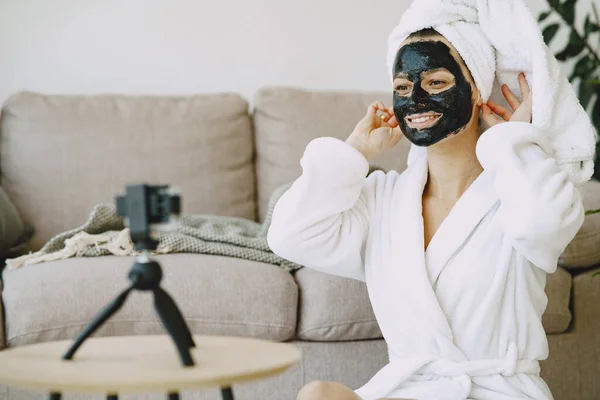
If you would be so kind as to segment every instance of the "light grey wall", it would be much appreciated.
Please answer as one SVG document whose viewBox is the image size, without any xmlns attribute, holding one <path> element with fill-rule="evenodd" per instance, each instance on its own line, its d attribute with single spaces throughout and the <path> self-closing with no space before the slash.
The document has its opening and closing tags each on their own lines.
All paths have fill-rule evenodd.
<svg viewBox="0 0 600 400">
<path fill-rule="evenodd" d="M 105 92 L 167 94 L 220 91 L 236 91 L 250 98 L 263 85 L 295 85 L 314 89 L 388 90 L 385 56 L 387 36 L 409 4 L 408 0 L 349 1 L 345 0 L 116 0 L 94 1 L 66 0 L 0 0 L 0 102 L 15 91 L 24 89 L 55 93 L 101 93 Z M 526 0 L 536 13 L 544 7 L 544 0 Z"/>
</svg>

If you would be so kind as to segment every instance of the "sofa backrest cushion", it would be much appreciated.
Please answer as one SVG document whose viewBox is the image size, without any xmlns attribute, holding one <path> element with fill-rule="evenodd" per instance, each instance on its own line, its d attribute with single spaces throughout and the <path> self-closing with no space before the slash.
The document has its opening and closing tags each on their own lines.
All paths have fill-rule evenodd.
<svg viewBox="0 0 600 400">
<path fill-rule="evenodd" d="M 294 275 L 300 291 L 298 314 L 297 338 L 306 341 L 345 341 L 378 339 L 383 337 L 371 305 L 366 285 L 359 281 L 332 275 L 306 268 L 302 268 Z M 562 268 L 558 268 L 556 272 L 548 276 L 545 292 L 548 297 L 547 307 L 542 317 L 542 323 L 546 334 L 554 334 L 563 333 L 568 330 L 572 317 L 570 306 L 570 299 L 572 283 L 572 276 Z"/>
<path fill-rule="evenodd" d="M 138 183 L 167 184 L 181 192 L 183 212 L 225 215 L 256 219 L 252 128 L 246 100 L 236 94 L 209 94 L 175 97 L 110 95 L 76 96 L 54 96 L 24 92 L 11 96 L 3 107 L 0 136 L 0 152 L 1 184 L 25 220 L 33 224 L 36 232 L 30 247 L 36 249 L 55 234 L 83 225 L 94 204 L 102 202 L 114 203 L 115 196 L 125 193 L 125 185 Z"/>
<path fill-rule="evenodd" d="M 579 190 L 582 197 L 582 202 L 586 212 L 593 212 L 586 216 L 583 225 L 561 255 L 558 264 L 567 269 L 589 268 L 600 264 L 600 212 L 596 212 L 600 209 L 600 183 L 596 180 L 591 180 L 579 185 Z"/>
<path fill-rule="evenodd" d="M 254 103 L 254 123 L 256 146 L 256 161 L 259 221 L 262 221 L 266 213 L 270 196 L 276 188 L 297 178 L 301 173 L 300 160 L 308 143 L 315 138 L 327 136 L 345 140 L 358 122 L 366 113 L 368 105 L 375 101 L 382 101 L 390 108 L 392 93 L 372 92 L 351 92 L 315 91 L 286 87 L 264 87 L 257 93 Z M 387 170 L 394 169 L 400 172 L 405 169 L 410 143 L 404 138 L 395 148 L 369 161 Z"/>
</svg>

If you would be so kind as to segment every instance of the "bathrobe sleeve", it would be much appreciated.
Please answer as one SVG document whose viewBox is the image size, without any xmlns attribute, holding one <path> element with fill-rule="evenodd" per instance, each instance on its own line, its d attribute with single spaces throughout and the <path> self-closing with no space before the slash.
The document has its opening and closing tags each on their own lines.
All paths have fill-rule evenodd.
<svg viewBox="0 0 600 400">
<path fill-rule="evenodd" d="M 506 122 L 494 126 L 482 134 L 477 145 L 477 156 L 484 169 L 492 174 L 494 189 L 500 199 L 499 213 L 505 234 L 512 240 L 515 250 L 535 265 L 549 273 L 556 271 L 558 258 L 577 233 L 583 223 L 584 211 L 580 194 L 576 186 L 569 179 L 567 173 L 561 170 L 552 156 L 553 152 L 548 136 L 531 124 L 522 122 Z"/>
<path fill-rule="evenodd" d="M 321 137 L 309 143 L 300 162 L 302 169 L 302 174 L 280 198 L 274 207 L 271 224 L 267 236 L 269 246 L 274 253 L 286 259 L 309 268 L 336 275 L 364 281 L 364 249 L 369 223 L 369 199 L 374 193 L 375 174 L 367 176 L 369 168 L 368 160 L 357 150 L 339 139 L 328 137 Z"/>
</svg>

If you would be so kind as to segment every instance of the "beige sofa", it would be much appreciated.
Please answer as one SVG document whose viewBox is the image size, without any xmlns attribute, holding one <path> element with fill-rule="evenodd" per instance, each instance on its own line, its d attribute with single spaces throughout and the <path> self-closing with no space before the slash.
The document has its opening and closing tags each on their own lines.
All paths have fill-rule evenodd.
<svg viewBox="0 0 600 400">
<path fill-rule="evenodd" d="M 113 201 L 129 182 L 167 183 L 181 190 L 184 212 L 229 215 L 262 221 L 272 190 L 298 177 L 302 152 L 311 139 L 322 136 L 346 137 L 372 100 L 389 101 L 389 93 L 314 92 L 291 88 L 270 87 L 261 89 L 251 103 L 237 94 L 207 94 L 183 97 L 87 96 L 46 96 L 34 93 L 18 93 L 7 100 L 3 107 L 0 136 L 1 184 L 25 221 L 37 228 L 29 249 L 37 249 L 53 235 L 83 224 L 93 204 Z M 266 400 L 271 399 L 292 400 L 303 385 L 312 380 L 336 380 L 355 388 L 363 384 L 386 362 L 386 350 L 363 283 L 322 274 L 305 268 L 291 275 L 278 266 L 209 255 L 173 254 L 158 256 L 165 272 L 164 287 L 175 297 L 194 334 L 240 335 L 296 343 L 303 352 L 303 361 L 279 377 L 234 387 L 238 399 Z M 3 302 L 5 323 L 0 332 L 0 348 L 71 338 L 127 283 L 126 274 L 133 260 L 129 257 L 72 258 L 4 272 Z M 560 269 L 547 280 L 549 303 L 543 321 L 549 339 L 550 359 L 542 362 L 542 373 L 558 400 L 600 399 L 600 278 L 591 278 L 595 266 L 600 264 L 600 215 L 589 215 L 579 234 L 560 259 Z M 136 293 L 97 335 L 128 335 L 164 333 L 148 296 Z M 408 146 L 404 140 L 395 149 L 372 162 L 385 168 L 404 169 Z M 592 181 L 582 187 L 586 209 L 600 208 L 600 184 Z M 46 399 L 45 394 L 0 386 L 0 399 Z M 185 399 L 218 399 L 216 389 L 183 393 Z M 161 394 L 127 398 L 164 398 Z M 102 398 L 76 395 L 64 398 Z"/>
</svg>

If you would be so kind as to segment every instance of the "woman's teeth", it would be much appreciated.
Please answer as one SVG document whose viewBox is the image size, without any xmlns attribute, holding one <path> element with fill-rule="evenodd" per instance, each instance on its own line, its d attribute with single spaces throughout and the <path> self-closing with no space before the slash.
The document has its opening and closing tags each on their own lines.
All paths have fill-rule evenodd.
<svg viewBox="0 0 600 400">
<path fill-rule="evenodd" d="M 429 128 L 438 123 L 442 116 L 442 114 L 431 113 L 417 117 L 416 116 L 410 117 L 406 117 L 409 127 L 416 129 L 425 129 Z"/>
<path fill-rule="evenodd" d="M 427 121 L 435 118 L 435 116 L 427 116 L 429 117 L 414 118 L 413 117 L 412 122 L 418 123 L 427 122 Z"/>
</svg>

